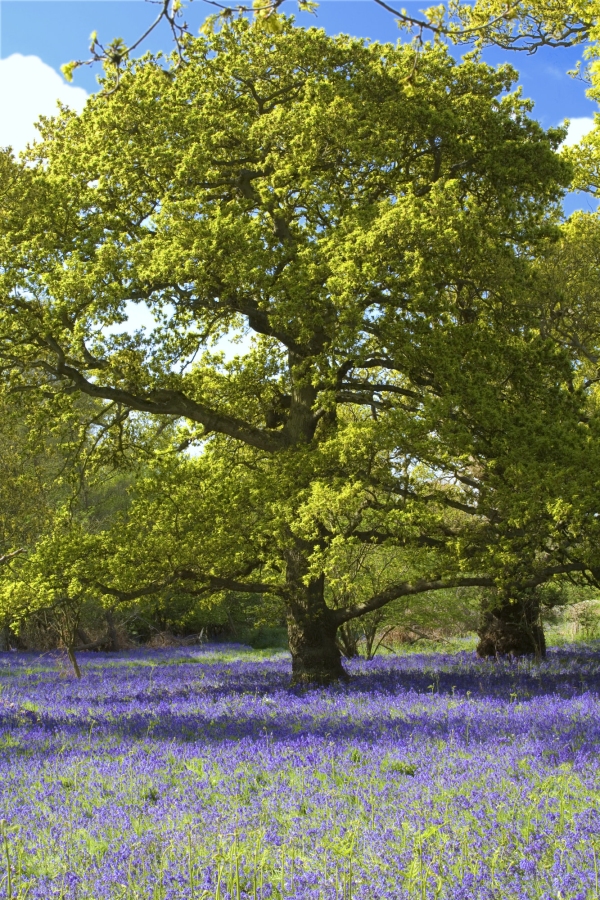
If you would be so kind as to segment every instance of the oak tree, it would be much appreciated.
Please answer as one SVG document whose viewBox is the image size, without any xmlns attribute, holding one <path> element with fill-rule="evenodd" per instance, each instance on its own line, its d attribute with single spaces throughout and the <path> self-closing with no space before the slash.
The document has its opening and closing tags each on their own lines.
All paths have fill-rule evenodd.
<svg viewBox="0 0 600 900">
<path fill-rule="evenodd" d="M 176 424 L 173 449 L 194 448 L 195 455 L 157 454 L 121 527 L 99 535 L 62 535 L 61 571 L 74 561 L 77 587 L 126 601 L 177 583 L 205 595 L 225 589 L 278 598 L 286 611 L 295 682 L 326 682 L 344 675 L 335 633 L 340 626 L 400 598 L 453 587 L 481 586 L 494 592 L 501 610 L 558 573 L 589 573 L 596 560 L 572 556 L 580 536 L 564 535 L 564 510 L 577 508 L 577 489 L 596 460 L 581 392 L 573 387 L 573 360 L 563 346 L 540 328 L 541 293 L 533 257 L 556 231 L 556 205 L 570 178 L 570 166 L 555 152 L 565 132 L 541 130 L 518 93 L 509 93 L 516 74 L 506 65 L 494 70 L 469 56 L 459 64 L 443 48 L 382 45 L 296 28 L 286 19 L 274 35 L 239 18 L 214 35 L 184 40 L 184 60 L 147 57 L 125 65 L 118 89 L 93 96 L 80 117 L 66 111 L 42 125 L 43 140 L 20 162 L 6 160 L 0 244 L 0 357 L 7 391 L 25 385 L 48 412 L 74 394 L 100 401 L 116 441 L 141 420 Z M 396 556 L 386 583 L 335 609 L 328 599 L 341 562 L 360 545 Z M 156 327 L 132 334 L 122 327 L 131 303 L 144 305 L 154 314 Z M 214 343 L 237 332 L 245 337 L 242 352 L 228 360 Z M 526 603 L 518 607 L 533 642 L 537 633 Z"/>
</svg>

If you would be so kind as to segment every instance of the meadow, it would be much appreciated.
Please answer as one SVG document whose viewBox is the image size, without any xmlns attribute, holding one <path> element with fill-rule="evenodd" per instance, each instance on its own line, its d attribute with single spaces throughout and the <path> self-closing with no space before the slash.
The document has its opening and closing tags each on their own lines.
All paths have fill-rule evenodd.
<svg viewBox="0 0 600 900">
<path fill-rule="evenodd" d="M 284 898 L 326 900 L 598 900 L 600 883 L 600 645 L 588 644 L 551 649 L 546 661 L 478 661 L 472 652 L 382 657 L 350 663 L 350 684 L 308 692 L 289 688 L 289 660 L 285 654 L 270 655 L 216 647 L 137 651 L 121 655 L 81 654 L 82 681 L 75 680 L 61 658 L 11 653 L 0 654 L 0 896 L 20 900 L 214 900 Z"/>
</svg>

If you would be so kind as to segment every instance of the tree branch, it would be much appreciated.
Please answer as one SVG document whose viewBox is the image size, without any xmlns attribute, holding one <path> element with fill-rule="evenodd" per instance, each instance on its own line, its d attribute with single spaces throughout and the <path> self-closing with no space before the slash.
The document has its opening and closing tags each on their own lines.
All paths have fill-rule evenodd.
<svg viewBox="0 0 600 900">
<path fill-rule="evenodd" d="M 459 18 L 445 21 L 418 17 L 396 8 L 385 0 L 375 0 L 375 3 L 396 17 L 396 21 L 407 29 L 415 31 L 418 43 L 422 46 L 424 33 L 429 33 L 456 43 L 466 43 L 479 40 L 485 44 L 499 46 L 505 49 L 535 53 L 540 46 L 571 47 L 588 40 L 594 22 L 580 17 L 564 14 L 562 27 L 558 30 L 529 14 L 518 17 L 519 0 L 508 1 L 503 11 L 484 22 L 466 28 Z M 153 0 L 159 7 L 159 12 L 142 34 L 130 46 L 117 38 L 106 46 L 101 44 L 95 32 L 91 35 L 90 56 L 87 60 L 75 60 L 61 67 L 66 78 L 72 81 L 72 73 L 78 67 L 101 62 L 113 65 L 116 76 L 115 90 L 119 86 L 123 64 L 163 20 L 170 28 L 181 65 L 184 61 L 184 43 L 190 32 L 186 22 L 178 22 L 182 5 L 180 0 Z M 247 3 L 232 4 L 219 0 L 203 0 L 206 4 L 220 11 L 208 19 L 204 28 L 210 31 L 216 20 L 227 21 L 235 16 L 253 14 L 259 23 L 265 23 L 276 15 L 284 0 L 260 0 L 252 6 Z M 514 21 L 518 23 L 526 22 L 528 30 L 511 27 Z"/>
<path fill-rule="evenodd" d="M 113 597 L 119 602 L 131 602 L 142 597 L 158 593 L 174 584 L 187 581 L 205 582 L 201 590 L 189 592 L 194 594 L 205 593 L 209 591 L 229 590 L 247 593 L 270 593 L 278 595 L 282 592 L 277 586 L 259 582 L 252 582 L 238 581 L 237 578 L 242 577 L 254 570 L 258 564 L 254 563 L 249 565 L 246 569 L 231 577 L 210 576 L 187 569 L 179 569 L 160 581 L 155 581 L 143 587 L 130 591 L 123 591 L 97 581 L 92 584 L 104 594 Z"/>
<path fill-rule="evenodd" d="M 64 356 L 54 341 L 47 341 L 59 357 L 56 366 L 45 364 L 47 371 L 59 378 L 68 378 L 78 390 L 91 397 L 115 402 L 134 410 L 159 415 L 167 415 L 186 418 L 202 425 L 206 433 L 215 432 L 227 435 L 259 449 L 272 453 L 282 448 L 284 441 L 279 432 L 259 429 L 235 417 L 217 412 L 176 390 L 157 390 L 144 394 L 136 394 L 121 388 L 99 385 L 86 379 L 82 373 L 64 361 Z"/>
<path fill-rule="evenodd" d="M 362 543 L 366 543 L 374 545 L 383 545 L 387 543 L 392 546 L 410 546 L 411 544 L 423 547 L 428 547 L 438 549 L 442 549 L 446 547 L 446 543 L 442 540 L 423 534 L 413 539 L 405 539 L 399 538 L 393 534 L 385 533 L 375 529 L 367 530 L 351 530 L 346 534 L 360 539 Z"/>
<path fill-rule="evenodd" d="M 416 391 L 394 385 L 383 383 L 379 383 L 373 384 L 355 379 L 348 379 L 339 385 L 341 389 L 348 389 L 352 391 L 360 391 L 376 393 L 394 393 L 399 395 L 405 397 L 420 401 L 423 397 Z"/>
<path fill-rule="evenodd" d="M 4 555 L 0 557 L 0 566 L 6 564 L 16 557 L 26 552 L 25 548 L 21 548 L 10 553 Z"/>
<path fill-rule="evenodd" d="M 370 600 L 345 609 L 332 610 L 333 619 L 338 627 L 346 622 L 381 608 L 396 599 L 449 588 L 464 587 L 492 587 L 495 582 L 490 576 L 476 576 L 474 577 L 459 577 L 447 580 L 439 579 L 429 581 L 425 580 L 419 580 L 413 583 L 405 582 L 398 585 L 393 585 L 381 592 L 373 596 Z"/>
<path fill-rule="evenodd" d="M 461 587 L 494 587 L 497 582 L 490 576 L 465 576 L 447 579 L 419 580 L 413 583 L 407 582 L 391 586 L 374 596 L 369 600 L 346 609 L 331 610 L 332 616 L 337 627 L 351 620 L 381 608 L 394 600 L 406 597 L 439 590 Z M 561 565 L 551 566 L 539 571 L 535 576 L 518 583 L 520 589 L 534 588 L 546 582 L 556 575 L 567 575 L 577 571 L 583 574 L 590 573 L 596 582 L 600 577 L 600 568 L 593 568 L 580 563 L 569 563 Z"/>
<path fill-rule="evenodd" d="M 489 513 L 477 507 L 466 504 L 447 496 L 443 492 L 421 495 L 407 489 L 396 486 L 390 488 L 390 493 L 402 497 L 407 500 L 411 500 L 424 503 L 435 502 L 463 512 L 470 515 L 474 515 L 489 518 Z"/>
</svg>

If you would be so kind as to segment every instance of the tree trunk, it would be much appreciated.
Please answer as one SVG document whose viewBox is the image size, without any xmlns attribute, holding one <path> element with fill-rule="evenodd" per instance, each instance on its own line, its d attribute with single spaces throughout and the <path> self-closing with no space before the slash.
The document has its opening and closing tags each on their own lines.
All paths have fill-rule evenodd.
<svg viewBox="0 0 600 900">
<path fill-rule="evenodd" d="M 67 645 L 67 652 L 68 656 L 73 668 L 74 673 L 78 679 L 82 679 L 82 675 L 72 644 Z"/>
<path fill-rule="evenodd" d="M 311 577 L 309 563 L 314 543 L 299 539 L 289 531 L 289 546 L 285 552 L 286 566 L 286 607 L 289 647 L 292 657 L 292 684 L 309 685 L 326 685 L 347 677 L 341 661 L 341 654 L 336 639 L 337 625 L 324 597 L 324 577 Z M 305 359 L 289 351 L 289 367 L 291 390 L 287 420 L 281 433 L 287 443 L 294 447 L 308 446 L 313 439 L 319 419 L 314 410 L 317 397 L 317 390 Z"/>
<path fill-rule="evenodd" d="M 304 584 L 303 575 L 308 568 L 305 561 L 309 548 L 297 542 L 296 547 L 287 554 L 287 622 L 289 646 L 292 657 L 292 685 L 326 685 L 348 677 L 342 665 L 340 652 L 336 639 L 337 627 L 331 610 L 327 607 L 324 597 L 324 580 L 322 576 Z"/>
<path fill-rule="evenodd" d="M 119 636 L 116 628 L 113 611 L 112 609 L 108 608 L 105 611 L 105 618 L 107 626 L 107 647 L 109 651 L 119 651 Z"/>
<path fill-rule="evenodd" d="M 342 665 L 340 651 L 336 641 L 336 626 L 333 622 L 330 612 L 324 604 L 313 603 L 312 598 L 306 603 L 289 603 L 287 619 L 289 646 L 292 657 L 292 685 L 327 685 L 339 680 L 344 680 L 348 677 Z M 310 585 L 305 589 L 307 599 L 315 585 Z"/>
<path fill-rule="evenodd" d="M 478 633 L 480 639 L 476 650 L 480 657 L 503 655 L 534 655 L 539 659 L 546 655 L 545 637 L 540 618 L 540 607 L 539 600 L 533 592 L 523 592 L 511 597 L 499 598 L 497 603 L 483 612 L 481 623 Z"/>
<path fill-rule="evenodd" d="M 88 645 L 94 643 L 91 638 L 87 633 L 83 627 L 79 626 L 75 630 L 75 636 L 78 640 L 82 646 L 77 649 L 87 648 Z"/>
</svg>

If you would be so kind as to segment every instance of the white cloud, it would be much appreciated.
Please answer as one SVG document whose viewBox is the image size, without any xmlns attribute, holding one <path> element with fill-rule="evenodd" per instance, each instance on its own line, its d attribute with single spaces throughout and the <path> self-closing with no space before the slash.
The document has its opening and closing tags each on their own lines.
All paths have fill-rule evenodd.
<svg viewBox="0 0 600 900">
<path fill-rule="evenodd" d="M 567 136 L 562 145 L 563 146 L 569 146 L 579 143 L 584 136 L 593 128 L 595 123 L 593 117 L 576 117 L 569 120 Z"/>
<path fill-rule="evenodd" d="M 30 142 L 35 141 L 39 134 L 33 125 L 41 115 L 54 115 L 57 111 L 57 99 L 77 111 L 81 111 L 88 96 L 84 89 L 67 84 L 57 72 L 36 56 L 24 56 L 20 54 L 14 54 L 0 61 L 0 146 L 12 146 L 16 153 L 21 150 Z"/>
</svg>

